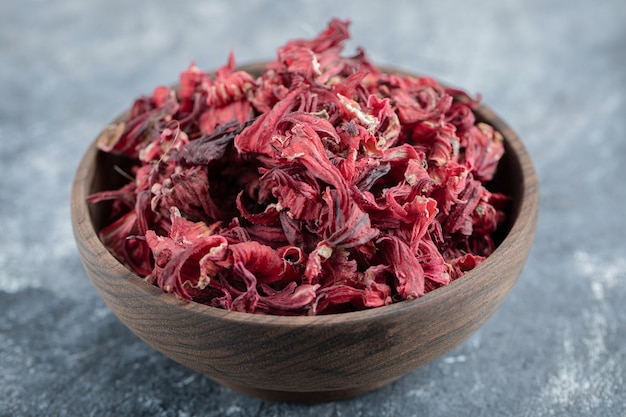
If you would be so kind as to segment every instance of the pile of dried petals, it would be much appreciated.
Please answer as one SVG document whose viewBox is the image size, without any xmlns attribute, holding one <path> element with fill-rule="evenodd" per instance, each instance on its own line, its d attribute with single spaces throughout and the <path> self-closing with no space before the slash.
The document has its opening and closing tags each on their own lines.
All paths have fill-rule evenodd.
<svg viewBox="0 0 626 417">
<path fill-rule="evenodd" d="M 369 62 L 362 50 L 352 57 L 341 56 L 344 41 L 349 38 L 348 21 L 331 20 L 327 29 L 312 40 L 292 40 L 279 50 L 276 61 L 267 64 L 258 78 L 236 69 L 233 57 L 212 76 L 193 65 L 181 74 L 179 88 L 157 87 L 150 97 L 137 98 L 126 121 L 109 125 L 97 143 L 101 150 L 133 159 L 132 181 L 120 189 L 99 192 L 89 197 L 91 203 L 112 199 L 112 220 L 99 234 L 104 243 L 117 258 L 149 282 L 182 299 L 235 311 L 283 315 L 309 315 L 344 312 L 386 305 L 398 301 L 416 298 L 457 278 L 484 260 L 495 248 L 491 236 L 502 219 L 506 196 L 488 191 L 484 186 L 493 176 L 503 152 L 502 136 L 488 125 L 476 122 L 473 110 L 479 103 L 462 91 L 445 87 L 430 78 L 385 73 Z"/>
</svg>

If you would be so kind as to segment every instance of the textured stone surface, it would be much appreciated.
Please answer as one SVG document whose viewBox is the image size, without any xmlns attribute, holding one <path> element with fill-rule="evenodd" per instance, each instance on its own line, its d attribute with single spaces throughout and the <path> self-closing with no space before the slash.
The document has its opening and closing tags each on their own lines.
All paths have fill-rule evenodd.
<svg viewBox="0 0 626 417">
<path fill-rule="evenodd" d="M 54 1 L 2 0 L 0 10 L 0 416 L 81 416 L 122 415 L 145 416 L 362 416 L 626 416 L 626 218 L 623 213 L 626 195 L 621 165 L 626 154 L 626 8 L 623 1 L 550 0 L 453 2 L 395 1 L 345 4 L 327 0 L 280 2 L 254 0 L 188 1 L 175 6 L 171 1 L 73 0 Z M 348 401 L 310 406 L 276 404 L 249 398 L 217 385 L 161 356 L 129 332 L 103 304 L 82 269 L 71 233 L 68 202 L 73 173 L 84 150 L 102 127 L 135 97 L 162 83 L 172 83 L 192 59 L 208 70 L 223 64 L 231 47 L 241 63 L 272 58 L 277 46 L 289 38 L 309 36 L 321 30 L 332 15 L 353 19 L 351 49 L 362 44 L 374 61 L 426 73 L 478 93 L 520 133 L 536 163 L 543 197 L 535 247 L 517 286 L 493 318 L 464 344 L 442 358 L 373 393 Z"/>
</svg>

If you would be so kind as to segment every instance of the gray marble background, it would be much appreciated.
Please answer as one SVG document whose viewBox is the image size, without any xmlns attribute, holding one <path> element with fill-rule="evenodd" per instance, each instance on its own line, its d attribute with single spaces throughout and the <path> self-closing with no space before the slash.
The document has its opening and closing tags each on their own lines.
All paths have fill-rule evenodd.
<svg viewBox="0 0 626 417">
<path fill-rule="evenodd" d="M 219 1 L 109 0 L 1 0 L 0 15 L 0 416 L 320 416 L 626 416 L 626 228 L 623 160 L 626 156 L 626 4 L 622 1 L 553 0 L 397 1 L 376 2 L 223 0 Z M 445 356 L 378 391 L 349 401 L 308 406 L 288 405 L 261 401 L 232 392 L 158 354 L 127 330 L 104 305 L 82 269 L 71 232 L 69 200 L 72 177 L 82 153 L 103 126 L 137 96 L 160 84 L 173 82 L 192 60 L 207 70 L 222 65 L 232 47 L 240 63 L 273 58 L 277 46 L 294 37 L 307 37 L 322 30 L 332 16 L 352 19 L 353 40 L 347 50 L 363 45 L 374 61 L 425 73 L 477 93 L 520 133 L 534 159 L 540 179 L 542 203 L 536 242 L 520 281 L 495 316 L 469 340 Z"/>
</svg>

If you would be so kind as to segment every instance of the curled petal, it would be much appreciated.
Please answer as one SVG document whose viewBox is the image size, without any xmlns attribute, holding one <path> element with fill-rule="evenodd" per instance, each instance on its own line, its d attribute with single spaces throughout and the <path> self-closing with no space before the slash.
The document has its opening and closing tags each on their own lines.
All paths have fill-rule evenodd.
<svg viewBox="0 0 626 417">
<path fill-rule="evenodd" d="M 216 76 L 209 88 L 206 104 L 210 107 L 223 107 L 231 103 L 241 101 L 248 98 L 248 94 L 255 87 L 255 81 L 250 74 L 244 71 L 237 71 L 234 54 L 231 51 L 227 64 L 216 71 Z"/>
<path fill-rule="evenodd" d="M 286 124 L 288 127 L 282 130 L 288 130 L 289 126 L 302 125 L 310 126 L 321 138 L 331 138 L 335 143 L 339 143 L 341 139 L 340 139 L 334 126 L 326 118 L 311 113 L 299 111 L 301 112 L 293 112 L 285 116 L 281 119 L 280 124 Z"/>
<path fill-rule="evenodd" d="M 456 128 L 451 124 L 441 120 L 433 121 L 428 120 L 418 123 L 415 127 L 412 134 L 412 143 L 427 155 L 429 161 L 436 166 L 444 166 L 448 161 L 456 159 L 459 151 L 459 145 L 457 137 L 455 136 Z"/>
<path fill-rule="evenodd" d="M 235 101 L 219 107 L 210 107 L 200 116 L 199 123 L 201 132 L 205 134 L 212 134 L 218 126 L 228 124 L 233 122 L 242 124 L 251 118 L 253 114 L 251 104 L 247 101 Z"/>
<path fill-rule="evenodd" d="M 127 265 L 140 276 L 146 276 L 150 274 L 152 267 L 150 257 L 150 249 L 146 243 L 145 239 L 137 238 L 139 234 L 139 230 L 137 222 L 137 215 L 135 211 L 131 211 L 110 224 L 101 230 L 99 235 L 104 245 L 112 251 L 118 259 Z"/>
<path fill-rule="evenodd" d="M 333 190 L 327 190 L 323 197 L 327 204 L 329 211 L 327 228 L 324 233 L 326 241 L 332 246 L 347 248 L 351 248 L 365 243 L 373 239 L 379 234 L 379 230 L 371 226 L 370 218 L 354 201 L 351 197 L 345 196 Z M 346 199 L 345 203 L 342 199 Z"/>
<path fill-rule="evenodd" d="M 475 255 L 471 253 L 466 253 L 452 260 L 451 265 L 451 276 L 452 280 L 456 279 L 462 276 L 464 273 L 473 269 L 485 260 L 485 257 Z"/>
<path fill-rule="evenodd" d="M 409 246 L 397 237 L 393 236 L 388 236 L 377 240 L 381 246 L 381 250 L 386 262 L 394 272 L 397 280 L 397 290 L 399 295 L 404 299 L 415 299 L 425 294 L 425 288 L 424 271 L 422 266 Z"/>
<path fill-rule="evenodd" d="M 503 138 L 501 134 L 488 125 L 481 123 L 469 129 L 466 138 L 466 142 L 464 159 L 470 167 L 475 179 L 485 182 L 490 181 L 493 177 L 496 171 L 498 163 L 504 153 Z"/>
<path fill-rule="evenodd" d="M 279 58 L 286 67 L 287 72 L 294 74 L 300 75 L 307 79 L 312 79 L 321 74 L 319 62 L 314 52 L 309 48 L 302 46 L 296 46 L 294 47 L 283 51 L 279 54 Z"/>
<path fill-rule="evenodd" d="M 206 167 L 198 166 L 172 173 L 168 180 L 157 186 L 153 186 L 152 190 L 154 194 L 152 205 L 154 211 L 168 211 L 172 207 L 176 207 L 187 216 L 192 219 L 197 220 L 215 221 L 221 219 L 224 215 L 222 209 L 214 202 L 210 192 L 210 185 Z"/>
<path fill-rule="evenodd" d="M 369 113 L 376 117 L 379 121 L 376 132 L 377 142 L 376 144 L 378 148 L 384 151 L 395 144 L 401 132 L 401 124 L 398 116 L 391 106 L 390 101 L 388 98 L 381 99 L 377 96 L 373 94 L 368 97 L 368 103 Z"/>
<path fill-rule="evenodd" d="M 272 146 L 272 140 L 276 127 L 286 114 L 294 110 L 299 105 L 297 98 L 305 88 L 305 85 L 293 90 L 268 111 L 259 116 L 253 123 L 236 136 L 234 141 L 235 147 L 240 154 L 255 153 L 271 156 L 275 156 L 275 152 Z"/>
<path fill-rule="evenodd" d="M 229 248 L 234 264 L 241 264 L 260 281 L 267 282 L 272 282 L 278 280 L 283 269 L 283 263 L 282 259 L 275 250 L 268 246 L 259 243 L 255 241 L 249 241 L 230 245 Z"/>
<path fill-rule="evenodd" d="M 325 241 L 321 241 L 313 251 L 309 254 L 305 270 L 305 282 L 310 284 L 317 281 L 322 271 L 322 264 L 329 258 L 330 258 L 333 252 L 333 248 Z"/>
<path fill-rule="evenodd" d="M 233 267 L 233 273 L 237 276 L 242 279 L 245 285 L 246 289 L 237 296 L 232 302 L 231 310 L 236 311 L 251 313 L 255 312 L 260 298 L 257 288 L 257 280 L 254 274 L 253 274 L 240 262 L 236 262 Z"/>
<path fill-rule="evenodd" d="M 173 226 L 169 236 L 159 236 L 152 230 L 146 231 L 146 240 L 155 258 L 155 267 L 147 280 L 156 284 L 166 292 L 175 294 L 179 298 L 186 300 L 192 300 L 192 298 L 185 287 L 201 288 L 205 287 L 214 274 L 206 263 L 210 260 L 215 261 L 222 257 L 227 243 L 224 237 L 212 234 L 212 230 L 203 223 L 193 223 L 183 218 L 177 210 L 172 209 Z"/>
<path fill-rule="evenodd" d="M 480 202 L 483 196 L 483 189 L 480 182 L 475 180 L 467 181 L 467 187 L 458 195 L 459 201 L 453 207 L 450 213 L 442 223 L 443 231 L 447 233 L 454 233 L 458 232 L 464 235 L 468 236 L 472 234 L 472 214 Z"/>
<path fill-rule="evenodd" d="M 436 120 L 449 110 L 453 101 L 453 97 L 447 94 L 444 89 L 431 79 L 426 78 L 418 79 L 412 82 L 409 77 L 406 87 L 402 88 L 396 88 L 391 91 L 391 97 L 394 101 L 397 109 L 397 113 L 400 120 L 403 124 L 410 125 L 420 122 L 430 120 Z"/>
<path fill-rule="evenodd" d="M 260 297 L 258 304 L 258 308 L 264 310 L 268 313 L 273 314 L 300 314 L 308 309 L 316 298 L 319 285 L 302 284 L 298 285 L 293 280 L 280 291 L 276 291 L 267 286 L 262 286 L 265 291 L 270 294 Z"/>
<path fill-rule="evenodd" d="M 280 155 L 287 160 L 296 160 L 309 170 L 308 171 L 317 178 L 339 189 L 345 189 L 346 185 L 340 172 L 329 160 L 322 142 L 319 136 L 313 127 L 308 124 L 297 124 L 292 129 L 293 134 L 285 144 Z"/>
<path fill-rule="evenodd" d="M 180 76 L 180 86 L 178 90 L 178 96 L 182 102 L 188 102 L 192 101 L 196 92 L 200 90 L 208 90 L 208 89 L 212 83 L 207 73 L 203 71 L 192 62 L 188 69 L 182 72 Z"/>
<path fill-rule="evenodd" d="M 168 123 L 179 109 L 179 105 L 174 95 L 170 95 L 165 103 L 160 103 L 161 107 L 156 107 L 151 99 L 144 97 L 136 100 L 131 113 L 131 118 L 125 122 L 115 123 L 108 126 L 98 138 L 97 143 L 99 149 L 109 153 L 124 155 L 136 158 L 143 147 L 150 143 L 150 141 L 159 137 L 160 126 Z"/>
</svg>

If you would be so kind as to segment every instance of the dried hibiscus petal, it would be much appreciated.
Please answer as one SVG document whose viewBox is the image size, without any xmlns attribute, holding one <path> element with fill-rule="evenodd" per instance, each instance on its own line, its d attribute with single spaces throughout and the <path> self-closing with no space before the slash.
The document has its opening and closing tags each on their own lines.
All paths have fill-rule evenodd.
<svg viewBox="0 0 626 417">
<path fill-rule="evenodd" d="M 311 40 L 293 40 L 278 49 L 276 60 L 267 64 L 257 77 L 236 69 L 234 55 L 211 76 L 193 64 L 181 73 L 179 87 L 157 87 L 150 96 L 137 98 L 125 120 L 108 126 L 97 141 L 100 150 L 124 156 L 135 164 L 124 175 L 135 179 L 117 190 L 105 190 L 88 197 L 89 203 L 111 202 L 111 221 L 99 232 L 103 242 L 118 259 L 146 280 L 179 298 L 229 310 L 262 314 L 295 315 L 329 314 L 378 307 L 419 297 L 448 284 L 479 265 L 496 247 L 492 236 L 504 219 L 508 196 L 486 190 L 486 183 L 493 178 L 504 151 L 502 135 L 491 126 L 477 122 L 474 112 L 480 100 L 430 78 L 385 73 L 370 62 L 362 48 L 353 56 L 342 56 L 344 42 L 349 39 L 348 21 L 333 19 L 327 29 Z"/>
<path fill-rule="evenodd" d="M 267 285 L 261 284 L 261 288 L 266 295 L 260 295 L 257 308 L 264 313 L 275 314 L 303 314 L 309 310 L 311 305 L 315 300 L 317 296 L 317 290 L 320 285 L 302 284 L 298 285 L 295 281 L 291 281 L 282 289 L 277 291 Z"/>
<path fill-rule="evenodd" d="M 227 243 L 224 237 L 213 234 L 213 230 L 203 223 L 194 223 L 184 219 L 175 207 L 172 211 L 172 227 L 169 236 L 159 236 L 151 230 L 146 231 L 146 240 L 154 256 L 155 266 L 147 280 L 156 284 L 165 291 L 173 293 L 183 299 L 192 300 L 185 287 L 204 288 L 215 274 L 216 269 L 208 267 L 208 261 L 220 261 L 224 257 Z"/>
</svg>

